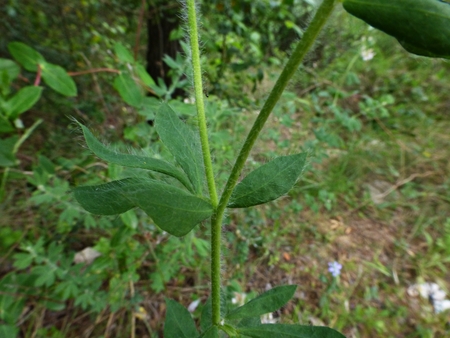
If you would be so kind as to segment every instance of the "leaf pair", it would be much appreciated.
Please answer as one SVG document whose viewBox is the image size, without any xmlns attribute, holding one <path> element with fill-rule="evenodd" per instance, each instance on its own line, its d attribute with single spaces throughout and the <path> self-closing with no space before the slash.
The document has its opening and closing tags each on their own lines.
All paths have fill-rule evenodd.
<svg viewBox="0 0 450 338">
<path fill-rule="evenodd" d="M 388 34 L 395 37 L 408 52 L 424 56 L 450 58 L 450 3 L 438 0 L 343 0 L 343 7 L 351 14 L 363 20 L 372 26 L 383 31 Z"/>
<path fill-rule="evenodd" d="M 151 217 L 155 223 L 162 229 L 175 236 L 183 236 L 193 229 L 194 226 L 210 216 L 213 212 L 210 203 L 181 189 L 162 182 L 146 178 L 128 178 L 96 186 L 91 186 L 79 187 L 74 190 L 75 197 L 82 206 L 88 211 L 95 214 L 104 215 L 114 215 L 123 213 L 135 207 L 139 207 Z"/>
<path fill-rule="evenodd" d="M 187 191 L 166 183 L 146 178 L 129 178 L 96 186 L 79 187 L 73 190 L 75 197 L 86 210 L 94 214 L 109 215 L 121 214 L 137 206 L 147 213 L 160 228 L 176 236 L 182 236 L 188 233 L 196 225 L 213 214 L 212 205 L 202 197 L 204 182 L 204 170 L 199 138 L 192 129 L 180 120 L 174 111 L 167 104 L 163 104 L 156 117 L 155 127 L 162 141 L 172 154 L 182 170 L 172 164 L 162 160 L 149 157 L 118 153 L 100 143 L 85 126 L 81 125 L 88 147 L 99 157 L 109 162 L 124 166 L 149 170 L 168 175 L 176 179 L 186 187 Z"/>
<path fill-rule="evenodd" d="M 27 70 L 31 72 L 38 72 L 38 66 L 41 70 L 42 78 L 47 85 L 60 94 L 71 97 L 77 95 L 77 89 L 74 81 L 73 80 L 62 67 L 47 62 L 40 53 L 25 44 L 18 42 L 13 42 L 8 44 L 8 49 L 16 61 L 22 65 Z"/>
<path fill-rule="evenodd" d="M 296 289 L 296 285 L 288 285 L 276 287 L 262 294 L 249 302 L 227 314 L 224 319 L 224 323 L 219 326 L 205 325 L 204 322 L 212 323 L 212 318 L 203 316 L 202 313 L 202 334 L 198 333 L 194 322 L 190 314 L 183 306 L 172 300 L 166 299 L 167 309 L 164 330 L 164 337 L 201 338 L 219 338 L 219 328 L 224 331 L 231 337 L 280 338 L 294 337 L 299 338 L 315 337 L 328 338 L 343 338 L 343 335 L 332 329 L 325 327 L 295 325 L 277 324 L 261 324 L 260 316 L 277 310 L 283 306 L 291 299 L 294 294 Z M 240 320 L 235 325 L 236 320 Z"/>
</svg>

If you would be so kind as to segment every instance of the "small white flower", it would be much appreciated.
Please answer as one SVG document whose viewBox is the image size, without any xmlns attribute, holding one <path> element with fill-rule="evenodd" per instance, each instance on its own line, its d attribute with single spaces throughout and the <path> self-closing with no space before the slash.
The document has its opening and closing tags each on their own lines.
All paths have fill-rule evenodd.
<svg viewBox="0 0 450 338">
<path fill-rule="evenodd" d="M 363 48 L 361 52 L 361 56 L 364 61 L 368 61 L 372 59 L 373 59 L 376 54 L 373 50 L 372 48 L 367 49 Z"/>
<path fill-rule="evenodd" d="M 200 302 L 200 299 L 198 299 L 190 303 L 188 307 L 188 311 L 192 313 L 192 312 L 196 311 L 195 310 L 198 306 Z"/>
</svg>

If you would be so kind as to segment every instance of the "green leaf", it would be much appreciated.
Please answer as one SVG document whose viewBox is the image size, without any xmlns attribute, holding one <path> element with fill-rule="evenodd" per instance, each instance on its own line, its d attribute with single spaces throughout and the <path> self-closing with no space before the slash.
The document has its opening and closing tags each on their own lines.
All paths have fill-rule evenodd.
<svg viewBox="0 0 450 338">
<path fill-rule="evenodd" d="M 20 64 L 27 70 L 32 72 L 36 72 L 38 68 L 37 67 L 39 63 L 45 62 L 44 58 L 39 52 L 23 43 L 19 42 L 12 42 L 8 44 L 8 49 L 11 54 L 14 58 Z"/>
<path fill-rule="evenodd" d="M 78 202 L 88 211 L 94 214 L 103 215 L 116 215 L 127 211 L 135 207 L 139 207 L 151 217 L 157 226 L 171 234 L 179 237 L 183 236 L 192 230 L 194 226 L 212 215 L 213 210 L 210 203 L 183 190 L 162 182 L 146 178 L 128 178 L 100 185 L 79 187 L 74 190 L 74 195 Z"/>
<path fill-rule="evenodd" d="M 450 4 L 439 0 L 399 0 L 395 1 L 389 0 L 343 0 L 343 7 L 351 14 L 363 20 L 372 26 L 396 38 L 409 52 L 420 55 L 436 57 L 443 57 L 450 58 Z"/>
<path fill-rule="evenodd" d="M 16 135 L 14 136 L 0 140 L 0 167 L 6 167 L 13 166 L 15 165 L 17 161 L 15 157 L 14 150 L 14 148 L 18 140 L 18 136 Z"/>
<path fill-rule="evenodd" d="M 240 307 L 237 308 L 228 314 L 225 318 L 229 320 L 247 318 L 260 316 L 264 314 L 276 311 L 284 305 L 291 299 L 294 294 L 297 287 L 296 285 L 286 285 L 284 286 L 280 286 L 273 288 Z"/>
<path fill-rule="evenodd" d="M 279 157 L 260 167 L 249 174 L 236 186 L 233 192 L 228 205 L 229 208 L 243 208 L 261 204 L 274 200 L 287 193 L 293 186 L 303 171 L 305 167 L 307 156 L 305 152 L 299 154 Z"/>
<path fill-rule="evenodd" d="M 212 326 L 212 304 L 211 297 L 209 297 L 206 302 L 202 310 L 200 320 L 200 327 L 202 332 L 206 331 L 206 330 Z"/>
<path fill-rule="evenodd" d="M 6 117 L 6 116 L 0 114 L 0 133 L 7 133 L 11 132 L 15 130 L 12 126 L 10 122 Z M 0 149 L 0 153 L 2 152 Z M 0 156 L 1 158 L 1 154 Z"/>
<path fill-rule="evenodd" d="M 172 154 L 177 162 L 182 168 L 189 178 L 197 195 L 201 195 L 203 189 L 205 173 L 204 170 L 202 153 L 200 141 L 198 134 L 196 133 L 183 122 L 179 118 L 172 108 L 167 104 L 162 104 L 156 116 L 155 123 L 155 128 L 163 143 L 169 150 Z"/>
<path fill-rule="evenodd" d="M 19 328 L 18 328 L 13 325 L 0 325 L 0 337 L 4 337 L 13 338 L 17 337 L 17 336 L 19 332 Z"/>
<path fill-rule="evenodd" d="M 15 79 L 16 79 L 20 72 L 20 68 L 16 63 L 11 60 L 2 58 L 0 58 L 0 77 L 3 71 L 5 71 L 8 75 L 8 79 L 10 83 L 11 82 Z"/>
<path fill-rule="evenodd" d="M 26 86 L 21 89 L 7 102 L 6 106 L 8 111 L 7 114 L 10 119 L 14 119 L 24 112 L 28 110 L 40 99 L 42 92 L 43 88 L 36 86 Z"/>
<path fill-rule="evenodd" d="M 128 50 L 124 45 L 120 43 L 116 43 L 114 46 L 114 50 L 116 55 L 121 62 L 126 63 L 134 63 L 134 59 L 130 52 Z"/>
<path fill-rule="evenodd" d="M 187 309 L 175 301 L 170 299 L 166 299 L 166 303 L 167 307 L 166 316 L 164 327 L 164 337 L 191 338 L 197 338 L 199 334 L 196 329 L 194 321 L 191 316 Z"/>
<path fill-rule="evenodd" d="M 42 70 L 42 77 L 45 83 L 54 90 L 59 93 L 65 96 L 71 97 L 77 95 L 77 90 L 76 85 L 72 78 L 68 74 L 65 69 L 57 65 L 52 64 L 44 62 L 45 63 L 40 63 Z"/>
<path fill-rule="evenodd" d="M 251 327 L 259 325 L 261 325 L 261 320 L 260 316 L 256 317 L 252 317 L 244 318 L 238 323 L 237 327 Z"/>
<path fill-rule="evenodd" d="M 313 337 L 328 338 L 345 338 L 345 336 L 333 329 L 327 327 L 294 325 L 286 324 L 262 324 L 262 325 L 251 327 L 239 328 L 238 332 L 247 336 L 257 338 L 309 338 Z"/>
<path fill-rule="evenodd" d="M 139 64 L 138 64 L 135 66 L 135 70 L 137 74 L 141 80 L 146 86 L 150 87 L 155 85 L 155 82 L 152 77 L 151 77 L 143 66 Z"/>
<path fill-rule="evenodd" d="M 135 81 L 129 74 L 122 73 L 114 79 L 114 87 L 119 93 L 123 100 L 128 104 L 136 108 L 140 108 L 141 107 L 144 96 L 139 85 Z"/>
<path fill-rule="evenodd" d="M 218 326 L 212 326 L 204 332 L 200 337 L 201 338 L 219 338 L 219 331 L 217 327 Z"/>
<path fill-rule="evenodd" d="M 149 170 L 165 174 L 170 176 L 180 181 L 188 190 L 192 191 L 193 189 L 189 180 L 185 174 L 179 169 L 173 165 L 165 161 L 148 157 L 135 155 L 118 153 L 105 146 L 94 137 L 87 127 L 79 123 L 79 124 L 82 129 L 87 145 L 92 152 L 100 158 L 108 162 L 124 166 Z"/>
</svg>

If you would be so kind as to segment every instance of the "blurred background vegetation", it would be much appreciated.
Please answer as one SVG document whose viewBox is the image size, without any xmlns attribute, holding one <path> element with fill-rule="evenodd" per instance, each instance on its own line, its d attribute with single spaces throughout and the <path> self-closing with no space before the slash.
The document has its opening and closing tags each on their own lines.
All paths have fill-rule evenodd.
<svg viewBox="0 0 450 338">
<path fill-rule="evenodd" d="M 269 320 L 332 326 L 350 337 L 446 337 L 450 330 L 446 294 L 450 287 L 450 147 L 450 62 L 411 56 L 392 38 L 347 15 L 340 7 L 277 106 L 248 162 L 248 171 L 276 156 L 305 150 L 311 153 L 308 171 L 287 196 L 267 205 L 230 212 L 225 223 L 223 260 L 227 296 L 238 302 L 275 285 L 293 283 L 300 285 L 293 301 Z M 71 187 L 108 181 L 128 174 L 123 168 L 99 162 L 85 147 L 71 116 L 82 121 L 99 133 L 104 141 L 122 149 L 158 153 L 161 146 L 152 127 L 154 100 L 170 100 L 188 120 L 192 114 L 191 91 L 180 3 L 176 1 L 140 0 L 2 0 L 0 8 L 0 58 L 11 59 L 7 46 L 11 41 L 23 42 L 40 52 L 48 61 L 66 69 L 76 82 L 79 95 L 67 98 L 45 87 L 41 100 L 22 116 L 16 132 L 20 135 L 38 119 L 44 120 L 17 151 L 17 160 L 10 170 L 0 208 L 0 337 L 161 337 L 165 295 L 191 307 L 194 318 L 200 318 L 201 308 L 208 295 L 208 226 L 203 225 L 182 239 L 167 236 L 137 209 L 118 217 L 96 217 L 85 212 L 72 198 Z M 246 133 L 280 71 L 292 46 L 301 36 L 315 7 L 316 0 L 203 0 L 200 5 L 201 13 L 204 82 L 207 89 L 207 115 L 218 182 L 223 183 Z M 154 83 L 147 92 L 149 105 L 136 108 L 113 85 L 117 71 L 126 71 L 131 64 L 118 51 L 117 42 L 128 48 L 134 62 L 144 66 Z M 33 82 L 35 74 L 23 69 L 11 86 L 12 93 Z M 329 262 L 336 261 L 344 266 L 336 279 L 327 271 Z M 98 257 L 90 264 L 88 251 Z"/>
</svg>

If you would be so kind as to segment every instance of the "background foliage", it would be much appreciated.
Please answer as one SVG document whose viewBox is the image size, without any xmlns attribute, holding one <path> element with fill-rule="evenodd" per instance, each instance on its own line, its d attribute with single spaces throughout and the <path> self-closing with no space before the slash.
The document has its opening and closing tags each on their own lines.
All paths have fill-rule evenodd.
<svg viewBox="0 0 450 338">
<path fill-rule="evenodd" d="M 339 10 L 275 111 L 248 164 L 248 172 L 280 154 L 289 155 L 303 149 L 311 153 L 309 169 L 287 197 L 263 206 L 229 212 L 224 231 L 224 259 L 229 263 L 227 297 L 239 304 L 273 285 L 291 283 L 300 284 L 294 300 L 282 310 L 284 321 L 330 325 L 350 337 L 368 337 L 376 334 L 391 337 L 442 337 L 448 334 L 448 312 L 439 312 L 435 303 L 419 296 L 425 282 L 436 283 L 445 291 L 449 288 L 450 199 L 449 188 L 449 62 L 410 56 L 392 39 Z M 78 88 L 77 97 L 66 97 L 44 85 L 41 99 L 20 117 L 24 126 L 14 131 L 20 136 L 39 119 L 43 121 L 16 153 L 18 161 L 9 171 L 5 196 L 0 205 L 0 330 L 5 336 L 44 337 L 96 337 L 161 336 L 165 307 L 161 292 L 191 307 L 195 320 L 200 320 L 202 308 L 192 306 L 200 298 L 203 304 L 208 295 L 207 263 L 209 233 L 203 225 L 180 240 L 163 233 L 140 210 L 132 210 L 119 217 L 92 217 L 77 204 L 69 190 L 78 185 L 102 183 L 129 175 L 121 166 L 105 164 L 80 145 L 78 127 L 66 116 L 72 116 L 97 129 L 109 145 L 125 152 L 132 147 L 148 154 L 164 152 L 152 126 L 151 97 L 139 105 L 121 95 L 116 72 L 77 73 L 98 68 L 128 72 L 130 61 L 115 43 L 120 42 L 132 57 L 137 50 L 137 64 L 145 66 L 147 31 L 140 30 L 140 43 L 135 47 L 142 4 L 137 1 L 80 1 L 45 2 L 9 0 L 0 9 L 1 23 L 0 58 L 13 59 L 6 46 L 13 41 L 24 42 L 42 54 L 48 62 L 61 66 L 71 74 Z M 202 1 L 203 49 L 205 80 L 208 89 L 207 114 L 218 181 L 223 181 L 243 137 L 293 43 L 307 23 L 315 1 L 213 1 Z M 171 77 L 186 94 L 171 103 L 180 106 L 190 124 L 189 75 L 182 52 L 178 57 L 163 59 L 172 70 Z M 12 95 L 35 80 L 35 74 L 22 68 L 19 77 L 7 86 Z M 90 246 L 100 255 L 90 265 L 74 263 L 75 254 Z M 174 91 L 155 80 L 150 89 L 164 99 L 175 99 Z M 343 264 L 341 275 L 335 279 L 327 270 L 329 261 Z M 183 31 L 175 30 L 171 37 L 180 39 Z"/>
</svg>

